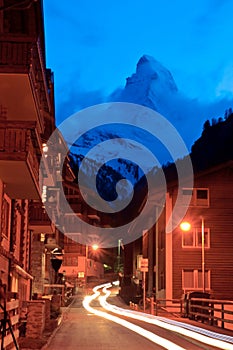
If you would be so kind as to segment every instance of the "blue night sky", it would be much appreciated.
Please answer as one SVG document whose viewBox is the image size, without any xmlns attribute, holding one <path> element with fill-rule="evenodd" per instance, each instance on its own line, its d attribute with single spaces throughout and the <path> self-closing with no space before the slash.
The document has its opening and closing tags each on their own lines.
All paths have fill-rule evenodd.
<svg viewBox="0 0 233 350">
<path fill-rule="evenodd" d="M 116 1 L 106 0 L 91 0 L 87 1 L 73 0 L 64 1 L 50 0 L 44 0 L 45 31 L 46 37 L 46 54 L 47 66 L 53 70 L 55 75 L 56 110 L 58 122 L 80 109 L 101 102 L 116 89 L 125 85 L 126 78 L 135 72 L 138 60 L 144 54 L 150 55 L 160 62 L 171 72 L 178 87 L 187 97 L 210 105 L 219 101 L 225 102 L 220 106 L 233 107 L 233 29 L 232 22 L 233 0 L 193 0 L 189 1 L 179 0 L 175 1 L 171 0 L 120 0 Z M 197 126 L 197 137 L 200 133 L 201 126 Z"/>
</svg>

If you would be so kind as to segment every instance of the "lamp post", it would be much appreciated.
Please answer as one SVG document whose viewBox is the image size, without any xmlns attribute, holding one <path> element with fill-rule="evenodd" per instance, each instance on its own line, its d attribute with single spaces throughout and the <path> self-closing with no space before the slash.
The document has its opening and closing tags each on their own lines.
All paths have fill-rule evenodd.
<svg viewBox="0 0 233 350">
<path fill-rule="evenodd" d="M 116 272 L 119 274 L 121 271 L 121 247 L 123 246 L 122 241 L 122 239 L 118 239 L 118 246 L 117 261 Z"/>
<path fill-rule="evenodd" d="M 202 280 L 203 292 L 205 292 L 205 245 L 204 228 L 204 219 L 205 218 L 201 217 L 201 237 L 202 253 Z"/>
<path fill-rule="evenodd" d="M 205 231 L 204 223 L 204 219 L 201 215 L 201 242 L 202 260 L 201 258 L 202 265 L 201 263 L 202 269 L 202 287 L 204 293 L 205 291 L 205 239 L 204 235 Z M 185 221 L 180 224 L 180 226 L 181 230 L 185 232 L 190 231 L 191 227 L 191 225 L 189 222 Z"/>
<path fill-rule="evenodd" d="M 88 261 L 88 245 L 86 245 L 86 249 L 85 260 L 85 287 L 87 287 L 87 275 L 88 265 L 87 267 Z"/>
<path fill-rule="evenodd" d="M 90 246 L 86 245 L 85 263 L 85 285 L 87 288 L 87 279 L 88 263 L 88 257 L 89 247 Z M 99 248 L 98 244 L 94 244 L 90 247 L 95 251 L 97 251 Z"/>
</svg>

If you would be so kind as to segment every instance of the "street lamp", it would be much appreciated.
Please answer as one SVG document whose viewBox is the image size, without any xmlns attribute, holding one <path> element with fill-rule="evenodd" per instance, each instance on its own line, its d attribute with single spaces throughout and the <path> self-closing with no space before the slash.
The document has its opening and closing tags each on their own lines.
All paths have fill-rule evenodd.
<svg viewBox="0 0 233 350">
<path fill-rule="evenodd" d="M 88 257 L 89 247 L 90 246 L 86 245 L 86 249 L 85 264 L 85 284 L 87 287 L 87 279 L 88 263 Z M 90 247 L 95 251 L 97 251 L 99 248 L 98 244 L 94 244 Z"/>
<path fill-rule="evenodd" d="M 94 244 L 93 243 L 92 248 L 94 251 L 98 250 L 99 247 L 98 244 Z"/>
<path fill-rule="evenodd" d="M 204 224 L 204 219 L 201 215 L 201 239 L 202 257 L 202 282 L 203 292 L 205 292 L 205 239 L 204 235 L 205 231 Z M 190 230 L 191 228 L 191 224 L 189 222 L 185 221 L 180 224 L 180 226 L 181 230 L 185 232 L 191 231 Z"/>
</svg>

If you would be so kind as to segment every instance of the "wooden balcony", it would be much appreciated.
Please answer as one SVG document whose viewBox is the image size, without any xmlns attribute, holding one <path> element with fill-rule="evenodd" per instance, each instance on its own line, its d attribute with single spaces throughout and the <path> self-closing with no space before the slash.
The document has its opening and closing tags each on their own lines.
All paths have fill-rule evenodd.
<svg viewBox="0 0 233 350">
<path fill-rule="evenodd" d="M 6 187 L 6 192 L 10 197 L 19 199 L 23 198 L 32 199 L 36 199 L 40 198 L 39 177 L 39 164 L 41 156 L 40 139 L 37 131 L 35 122 L 19 122 L 15 121 L 9 122 L 0 122 L 0 176 Z"/>
<path fill-rule="evenodd" d="M 55 231 L 55 226 L 53 222 L 50 219 L 45 209 L 42 205 L 42 202 L 37 202 L 33 201 L 30 203 L 29 210 L 29 228 L 35 233 L 43 233 L 47 234 L 54 233 Z"/>
<path fill-rule="evenodd" d="M 35 42 L 35 38 L 29 38 L 0 36 L 0 92 L 2 108 L 6 111 L 6 118 L 9 120 L 24 120 L 37 121 L 40 132 L 44 132 L 44 115 L 51 110 L 48 86 L 44 62 L 39 41 Z"/>
</svg>

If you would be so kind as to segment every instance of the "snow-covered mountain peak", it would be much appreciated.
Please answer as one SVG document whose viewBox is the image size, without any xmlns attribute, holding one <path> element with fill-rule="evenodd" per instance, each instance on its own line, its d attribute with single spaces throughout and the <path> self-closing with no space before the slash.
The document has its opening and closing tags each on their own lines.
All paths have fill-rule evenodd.
<svg viewBox="0 0 233 350">
<path fill-rule="evenodd" d="M 157 80 L 164 88 L 168 88 L 171 90 L 176 91 L 178 90 L 174 80 L 170 72 L 159 62 L 154 58 L 151 56 L 147 55 L 143 55 L 139 60 L 137 64 L 137 66 L 136 73 L 132 75 L 132 77 L 127 80 L 131 80 L 135 78 L 146 78 L 152 80 L 150 81 Z"/>
<path fill-rule="evenodd" d="M 139 60 L 137 64 L 136 71 L 132 76 L 127 78 L 125 88 L 118 90 L 111 96 L 111 100 L 116 101 L 137 103 L 151 108 L 159 112 L 163 112 L 163 108 L 161 108 L 161 101 L 164 100 L 164 97 L 176 94 L 178 90 L 174 80 L 170 72 L 159 62 L 151 56 L 147 55 L 143 55 Z"/>
</svg>

